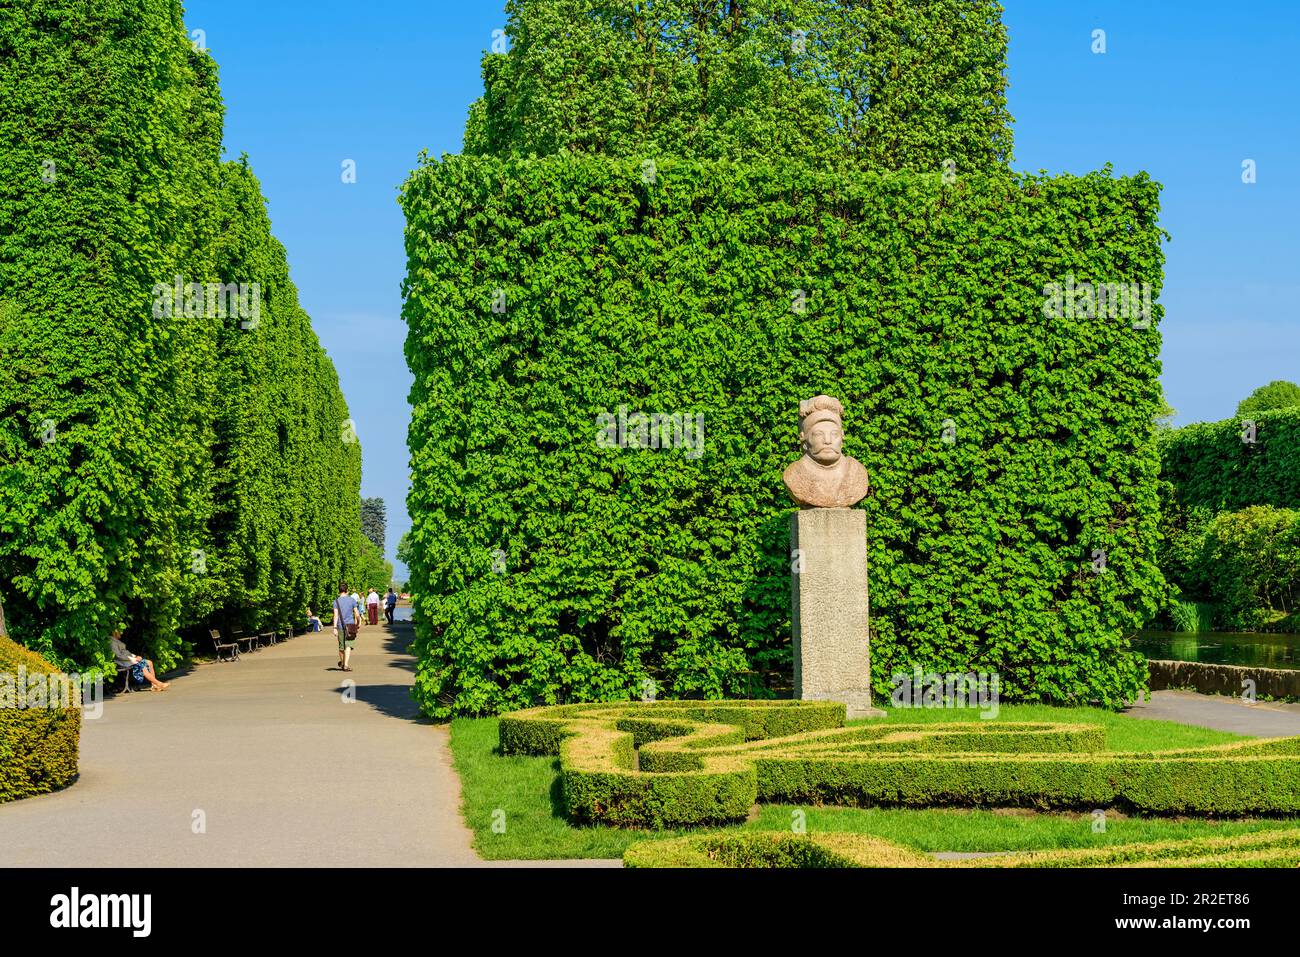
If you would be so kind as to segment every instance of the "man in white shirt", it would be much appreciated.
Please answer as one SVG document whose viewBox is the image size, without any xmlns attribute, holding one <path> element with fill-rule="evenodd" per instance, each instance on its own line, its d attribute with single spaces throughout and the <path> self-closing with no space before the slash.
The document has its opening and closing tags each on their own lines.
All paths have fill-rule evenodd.
<svg viewBox="0 0 1300 957">
<path fill-rule="evenodd" d="M 366 602 L 368 617 L 368 624 L 377 626 L 378 622 L 380 599 L 378 593 L 372 586 L 367 596 Z"/>
</svg>

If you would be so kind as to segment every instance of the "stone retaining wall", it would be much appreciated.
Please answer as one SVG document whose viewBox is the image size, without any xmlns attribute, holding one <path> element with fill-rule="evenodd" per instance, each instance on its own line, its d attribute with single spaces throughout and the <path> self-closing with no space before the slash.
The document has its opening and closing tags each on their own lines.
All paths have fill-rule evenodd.
<svg viewBox="0 0 1300 957">
<path fill-rule="evenodd" d="M 1275 669 L 1244 666 L 1165 660 L 1149 660 L 1151 690 L 1191 688 L 1203 693 L 1214 693 L 1240 696 L 1244 691 L 1243 680 L 1250 679 L 1255 681 L 1254 691 L 1257 696 L 1275 698 L 1300 698 L 1300 670 Z"/>
</svg>

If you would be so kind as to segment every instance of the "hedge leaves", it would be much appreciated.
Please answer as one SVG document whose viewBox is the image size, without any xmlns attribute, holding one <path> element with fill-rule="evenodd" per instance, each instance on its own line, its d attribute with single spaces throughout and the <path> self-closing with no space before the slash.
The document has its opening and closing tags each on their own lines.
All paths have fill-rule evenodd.
<svg viewBox="0 0 1300 957">
<path fill-rule="evenodd" d="M 213 60 L 191 44 L 175 0 L 114 0 L 78 5 L 35 0 L 20 7 L 8 4 L 0 21 L 0 353 L 0 583 L 13 636 L 63 666 L 108 664 L 107 630 L 124 623 L 128 639 L 165 669 L 184 655 L 186 638 L 211 622 L 246 626 L 284 624 L 329 596 L 356 553 L 360 446 L 345 441 L 347 413 L 335 372 L 297 303 L 282 249 L 272 237 L 259 186 L 245 163 L 221 163 L 222 107 Z M 211 292 L 190 301 L 190 283 L 243 286 L 239 310 L 215 308 Z M 158 291 L 180 283 L 185 294 L 165 304 Z"/>
</svg>

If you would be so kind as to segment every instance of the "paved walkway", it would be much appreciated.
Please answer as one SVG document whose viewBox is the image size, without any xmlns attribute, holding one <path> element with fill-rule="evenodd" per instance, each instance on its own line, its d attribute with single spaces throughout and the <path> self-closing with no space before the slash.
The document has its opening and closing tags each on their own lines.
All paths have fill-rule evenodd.
<svg viewBox="0 0 1300 957">
<path fill-rule="evenodd" d="M 459 784 L 451 766 L 447 728 L 421 720 L 408 694 L 415 662 L 406 652 L 411 625 L 363 628 L 350 675 L 333 670 L 338 655 L 332 631 L 304 635 L 241 657 L 237 663 L 207 663 L 174 680 L 168 692 L 124 695 L 106 701 L 102 718 L 83 721 L 79 780 L 64 791 L 0 805 L 0 867 L 35 865 L 66 866 L 414 866 L 479 864 L 459 811 Z M 340 689 L 343 678 L 354 679 L 356 701 L 346 703 Z"/>
<path fill-rule="evenodd" d="M 1184 691 L 1166 690 L 1154 692 L 1150 701 L 1132 704 L 1124 713 L 1133 717 L 1165 720 L 1257 737 L 1300 736 L 1300 705 L 1263 702 L 1248 704 L 1239 698 Z"/>
</svg>

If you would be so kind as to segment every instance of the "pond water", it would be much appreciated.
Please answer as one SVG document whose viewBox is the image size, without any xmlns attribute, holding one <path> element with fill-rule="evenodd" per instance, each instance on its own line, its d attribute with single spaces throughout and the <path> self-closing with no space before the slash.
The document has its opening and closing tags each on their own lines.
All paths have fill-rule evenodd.
<svg viewBox="0 0 1300 957">
<path fill-rule="evenodd" d="M 412 620 L 413 612 L 413 608 L 408 605 L 398 605 L 394 610 L 394 617 L 395 621 L 408 621 Z"/>
<path fill-rule="evenodd" d="M 1220 664 L 1243 665 L 1271 668 L 1300 670 L 1300 635 L 1207 632 L 1199 633 L 1178 633 L 1149 631 L 1141 633 L 1133 642 L 1133 648 L 1150 658 Z"/>
</svg>

